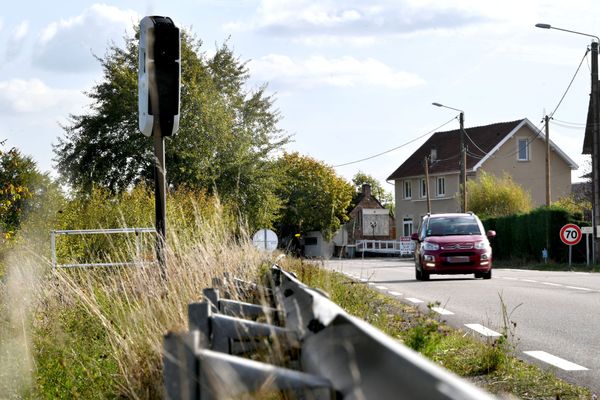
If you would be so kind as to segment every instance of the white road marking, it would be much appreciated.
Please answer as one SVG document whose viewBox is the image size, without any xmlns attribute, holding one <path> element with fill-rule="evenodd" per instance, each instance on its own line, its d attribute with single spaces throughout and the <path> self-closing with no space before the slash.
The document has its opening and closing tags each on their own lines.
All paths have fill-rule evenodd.
<svg viewBox="0 0 600 400">
<path fill-rule="evenodd" d="M 394 291 L 389 291 L 388 293 L 395 296 L 402 296 L 402 293 L 401 293 Z"/>
<path fill-rule="evenodd" d="M 518 278 L 510 277 L 502 277 L 502 279 L 509 280 L 519 280 Z"/>
<path fill-rule="evenodd" d="M 405 299 L 411 302 L 416 304 L 418 303 L 422 303 L 425 301 L 415 298 L 409 298 L 411 297 Z"/>
<path fill-rule="evenodd" d="M 573 286 L 565 286 L 566 288 L 578 290 L 589 291 L 593 291 L 593 289 L 586 288 Z"/>
<path fill-rule="evenodd" d="M 359 279 L 363 282 L 367 282 L 369 280 L 365 278 L 363 278 Z"/>
<path fill-rule="evenodd" d="M 441 307 L 432 307 L 431 309 L 436 312 L 442 315 L 454 315 L 454 313 Z"/>
<path fill-rule="evenodd" d="M 583 371 L 589 369 L 579 365 L 578 365 L 543 351 L 524 351 L 524 353 L 530 356 L 538 359 L 549 364 L 567 371 Z"/>
<path fill-rule="evenodd" d="M 551 286 L 560 287 L 564 286 L 561 284 L 554 283 L 548 282 L 541 282 L 541 284 Z"/>
<path fill-rule="evenodd" d="M 377 289 L 382 290 L 386 290 L 389 289 L 385 286 L 376 286 Z"/>
<path fill-rule="evenodd" d="M 529 279 L 521 279 L 521 281 L 526 282 L 534 283 L 538 283 L 538 281 Z"/>
<path fill-rule="evenodd" d="M 497 337 L 502 336 L 501 334 L 490 329 L 482 325 L 478 324 L 465 324 L 467 327 L 485 336 L 493 337 Z"/>
</svg>

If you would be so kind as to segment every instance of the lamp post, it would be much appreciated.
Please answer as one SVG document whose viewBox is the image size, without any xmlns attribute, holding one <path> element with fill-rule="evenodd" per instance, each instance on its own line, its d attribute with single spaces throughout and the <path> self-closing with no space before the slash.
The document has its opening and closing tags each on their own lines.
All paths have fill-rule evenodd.
<svg viewBox="0 0 600 400">
<path fill-rule="evenodd" d="M 459 112 L 460 136 L 460 143 L 459 147 L 460 153 L 460 171 L 459 186 L 461 189 L 461 212 L 466 212 L 467 208 L 467 200 L 466 177 L 466 150 L 464 142 L 465 131 L 464 130 L 464 111 L 435 102 L 433 102 L 432 105 L 439 107 L 447 108 Z"/>
<path fill-rule="evenodd" d="M 552 29 L 584 36 L 592 37 L 591 50 L 591 93 L 590 100 L 591 104 L 592 130 L 592 206 L 593 243 L 592 251 L 594 263 L 598 262 L 596 251 L 599 247 L 597 227 L 600 222 L 599 210 L 600 204 L 600 187 L 599 182 L 600 160 L 599 113 L 598 66 L 598 43 L 600 40 L 598 36 L 581 32 L 556 27 L 543 23 L 539 23 L 534 26 L 544 29 Z"/>
</svg>

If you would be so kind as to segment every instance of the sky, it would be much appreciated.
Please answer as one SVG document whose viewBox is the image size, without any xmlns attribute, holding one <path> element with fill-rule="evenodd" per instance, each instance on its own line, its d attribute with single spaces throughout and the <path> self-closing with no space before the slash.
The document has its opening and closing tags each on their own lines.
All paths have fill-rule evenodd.
<svg viewBox="0 0 600 400">
<path fill-rule="evenodd" d="M 279 126 L 294 138 L 286 149 L 308 155 L 334 167 L 338 174 L 349 180 L 360 171 L 377 178 L 386 189 L 393 192 L 393 184 L 385 179 L 428 138 L 427 132 L 458 129 L 457 111 L 432 106 L 432 101 L 465 111 L 465 128 L 526 118 L 541 128 L 544 115 L 552 113 L 565 93 L 550 125 L 550 138 L 581 167 L 571 175 L 574 182 L 588 169 L 589 157 L 581 154 L 590 89 L 590 55 L 584 56 L 592 38 L 565 32 L 534 28 L 539 23 L 600 36 L 600 3 L 596 0 L 505 0 L 501 1 L 475 0 L 438 1 L 430 0 L 237 0 L 115 0 L 100 2 L 84 0 L 62 0 L 41 8 L 39 1 L 23 0 L 4 4 L 0 16 L 0 141 L 5 140 L 4 148 L 15 147 L 35 160 L 40 170 L 55 176 L 52 147 L 63 134 L 69 115 L 89 112 L 90 101 L 85 93 L 102 80 L 102 70 L 96 56 L 103 56 L 111 42 L 119 46 L 145 15 L 165 15 L 203 41 L 201 49 L 210 56 L 225 40 L 250 70 L 249 90 L 266 85 L 282 118 Z"/>
</svg>

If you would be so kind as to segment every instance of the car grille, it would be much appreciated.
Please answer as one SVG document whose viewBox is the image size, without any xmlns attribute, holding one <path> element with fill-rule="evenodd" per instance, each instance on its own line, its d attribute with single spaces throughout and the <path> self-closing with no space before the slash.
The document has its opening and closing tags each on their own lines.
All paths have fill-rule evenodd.
<svg viewBox="0 0 600 400">
<path fill-rule="evenodd" d="M 443 250 L 464 250 L 473 249 L 474 247 L 473 243 L 451 243 L 453 244 L 442 245 L 441 248 Z"/>
</svg>

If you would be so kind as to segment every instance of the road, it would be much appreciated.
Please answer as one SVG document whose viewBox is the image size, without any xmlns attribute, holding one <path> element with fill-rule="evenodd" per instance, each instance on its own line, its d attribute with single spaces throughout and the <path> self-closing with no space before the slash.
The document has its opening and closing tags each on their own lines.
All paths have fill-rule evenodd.
<svg viewBox="0 0 600 400">
<path fill-rule="evenodd" d="M 431 304 L 440 303 L 434 309 L 448 324 L 481 337 L 496 335 L 503 331 L 503 307 L 516 325 L 511 339 L 518 357 L 547 369 L 551 369 L 562 379 L 591 389 L 595 394 L 600 394 L 600 282 L 600 274 L 569 272 L 532 271 L 513 269 L 494 269 L 492 280 L 474 279 L 473 275 L 432 275 L 430 281 L 416 281 L 413 261 L 404 261 L 397 258 L 374 258 L 370 259 L 339 259 L 325 261 L 325 267 L 343 273 L 352 279 L 365 282 L 380 291 L 424 310 Z"/>
</svg>

